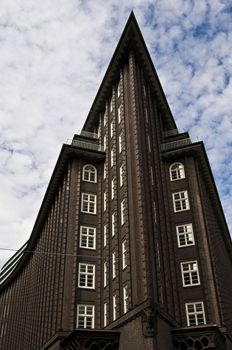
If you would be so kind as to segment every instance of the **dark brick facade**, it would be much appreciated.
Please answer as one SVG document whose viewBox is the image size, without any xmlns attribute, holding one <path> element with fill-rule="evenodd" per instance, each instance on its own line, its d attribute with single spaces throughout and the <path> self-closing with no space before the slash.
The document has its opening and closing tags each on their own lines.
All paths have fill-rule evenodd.
<svg viewBox="0 0 232 350">
<path fill-rule="evenodd" d="M 72 144 L 63 146 L 39 213 L 31 236 L 25 247 L 4 266 L 0 278 L 0 349 L 5 350 L 73 349 L 82 350 L 115 350 L 218 349 L 232 350 L 232 260 L 231 241 L 204 147 L 201 142 L 192 144 L 187 133 L 179 134 L 136 21 L 132 13 L 129 19 L 80 135 L 75 135 Z M 183 165 L 185 175 L 174 181 L 170 178 L 170 166 L 177 161 Z M 81 234 L 83 227 L 94 231 L 94 246 L 83 246 Z M 86 181 L 83 177 L 83 168 L 89 164 L 96 169 L 97 181 Z M 176 210 L 173 195 L 188 194 L 187 208 Z M 94 210 L 87 213 L 83 211 L 83 193 L 92 196 Z M 181 229 L 192 229 L 191 234 L 183 235 Z M 183 245 L 183 239 L 188 239 L 190 244 Z M 192 272 L 182 270 L 191 266 Z M 81 271 L 89 266 L 89 273 Z"/>
</svg>

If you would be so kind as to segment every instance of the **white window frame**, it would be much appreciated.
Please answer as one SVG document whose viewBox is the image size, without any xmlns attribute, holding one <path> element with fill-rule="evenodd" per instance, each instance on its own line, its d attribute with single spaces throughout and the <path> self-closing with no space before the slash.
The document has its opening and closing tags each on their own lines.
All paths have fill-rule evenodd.
<svg viewBox="0 0 232 350">
<path fill-rule="evenodd" d="M 198 264 L 197 260 L 193 260 L 195 261 L 189 261 L 181 262 L 181 270 L 183 287 L 189 287 L 193 286 L 200 285 L 200 280 Z"/>
<path fill-rule="evenodd" d="M 129 306 L 129 298 L 128 291 L 128 287 L 127 285 L 123 287 L 123 312 L 126 313 L 128 312 Z"/>
<path fill-rule="evenodd" d="M 121 226 L 123 226 L 125 222 L 125 217 L 126 203 L 125 199 L 123 199 L 121 203 Z"/>
<path fill-rule="evenodd" d="M 195 326 L 202 325 L 206 324 L 206 320 L 204 306 L 204 304 L 201 300 L 200 302 L 196 302 L 186 303 L 185 305 L 186 311 L 187 325 L 190 326 Z M 193 307 L 193 311 L 191 311 L 190 312 L 189 307 Z"/>
<path fill-rule="evenodd" d="M 190 205 L 189 201 L 188 192 L 189 191 L 185 190 L 183 191 L 172 193 L 173 200 L 174 212 L 180 212 L 185 211 L 190 209 Z M 178 195 L 179 198 L 174 198 Z M 177 205 L 181 207 L 179 209 L 177 206 Z"/>
<path fill-rule="evenodd" d="M 110 112 L 114 111 L 113 110 L 113 94 L 110 100 Z"/>
<path fill-rule="evenodd" d="M 114 150 L 112 149 L 110 153 L 110 159 L 111 169 L 113 167 L 114 163 Z"/>
<path fill-rule="evenodd" d="M 107 138 L 106 140 L 106 134 L 103 138 L 103 148 L 105 152 L 106 150 L 106 142 Z"/>
<path fill-rule="evenodd" d="M 107 228 L 106 223 L 103 227 L 103 244 L 105 248 L 107 244 Z"/>
<path fill-rule="evenodd" d="M 97 171 L 96 167 L 91 164 L 86 164 L 83 166 L 82 173 L 82 181 L 94 183 L 97 183 Z M 92 180 L 91 178 L 93 175 L 94 179 Z M 85 175 L 87 175 L 87 178 L 85 178 Z M 88 168 L 90 169 L 87 169 Z"/>
<path fill-rule="evenodd" d="M 122 243 L 122 269 L 124 270 L 127 266 L 127 242 L 125 239 Z"/>
<path fill-rule="evenodd" d="M 122 185 L 123 187 L 124 171 L 122 164 L 119 169 L 119 173 L 120 187 L 122 187 Z"/>
<path fill-rule="evenodd" d="M 107 303 L 104 303 L 103 318 L 103 324 L 105 328 L 107 325 Z"/>
<path fill-rule="evenodd" d="M 110 138 L 112 138 L 114 134 L 114 126 L 113 121 L 111 121 L 110 126 Z"/>
<path fill-rule="evenodd" d="M 115 227 L 116 229 L 116 213 L 114 213 L 116 212 L 112 213 L 111 220 L 111 233 L 112 237 L 114 237 L 116 232 Z"/>
<path fill-rule="evenodd" d="M 77 328 L 79 328 L 84 329 L 82 328 L 94 329 L 95 315 L 95 306 L 93 305 L 78 304 L 77 307 Z M 83 327 L 81 326 L 80 325 L 80 318 L 83 318 L 83 323 L 84 323 Z M 84 307 L 84 312 L 80 313 L 80 309 L 82 308 L 83 309 Z M 86 327 L 88 326 L 88 322 L 92 323 L 91 324 L 91 327 Z"/>
<path fill-rule="evenodd" d="M 80 226 L 80 238 L 79 247 L 81 248 L 95 250 L 96 248 L 96 229 L 95 227 L 87 226 Z"/>
<path fill-rule="evenodd" d="M 82 193 L 81 202 L 81 212 L 91 214 L 96 214 L 97 200 L 97 196 L 95 194 L 87 193 Z M 87 206 L 86 211 L 84 205 L 87 204 Z M 84 199 L 85 196 L 87 196 L 87 199 Z M 92 209 L 93 206 L 93 211 Z"/>
<path fill-rule="evenodd" d="M 120 105 L 117 110 L 118 118 L 118 124 L 120 124 L 122 119 L 121 105 Z"/>
<path fill-rule="evenodd" d="M 185 178 L 185 170 L 184 165 L 180 162 L 174 162 L 176 163 L 172 163 L 169 168 L 170 180 L 173 181 L 177 181 Z M 179 166 L 178 168 L 176 167 Z"/>
<path fill-rule="evenodd" d="M 114 177 L 111 181 L 111 199 L 114 199 L 115 188 L 116 182 L 115 178 Z"/>
<path fill-rule="evenodd" d="M 106 211 L 107 203 L 107 195 L 105 191 L 103 194 L 103 211 Z"/>
<path fill-rule="evenodd" d="M 118 138 L 119 144 L 119 155 L 122 151 L 122 134 L 120 134 Z"/>
<path fill-rule="evenodd" d="M 106 109 L 103 117 L 103 125 L 105 126 L 107 122 L 107 111 Z"/>
<path fill-rule="evenodd" d="M 95 265 L 92 264 L 80 263 L 78 265 L 78 288 L 93 289 L 95 289 Z M 92 286 L 87 285 L 89 284 L 89 279 L 90 277 L 91 285 Z M 84 279 L 84 286 L 83 284 L 80 280 Z M 91 272 L 87 270 L 90 268 L 93 270 Z M 86 269 L 84 270 L 86 271 L 81 271 L 82 268 Z"/>
<path fill-rule="evenodd" d="M 115 279 L 116 277 L 116 252 L 113 252 L 112 255 L 112 279 Z"/>
<path fill-rule="evenodd" d="M 104 163 L 103 170 L 103 178 L 105 181 L 106 177 L 107 169 L 106 163 Z"/>
<path fill-rule="evenodd" d="M 120 80 L 119 81 L 117 87 L 117 97 L 120 97 L 121 93 L 120 88 L 121 87 Z"/>
<path fill-rule="evenodd" d="M 104 289 L 107 285 L 107 262 L 105 261 L 103 265 L 103 283 Z"/>
<path fill-rule="evenodd" d="M 113 310 L 113 321 L 116 320 L 117 316 L 117 302 L 116 295 L 113 295 L 113 304 L 112 302 Z"/>
<path fill-rule="evenodd" d="M 191 223 L 187 223 L 189 224 L 185 224 L 176 226 L 177 240 L 179 249 L 180 248 L 195 245 L 195 242 L 193 228 Z"/>
</svg>

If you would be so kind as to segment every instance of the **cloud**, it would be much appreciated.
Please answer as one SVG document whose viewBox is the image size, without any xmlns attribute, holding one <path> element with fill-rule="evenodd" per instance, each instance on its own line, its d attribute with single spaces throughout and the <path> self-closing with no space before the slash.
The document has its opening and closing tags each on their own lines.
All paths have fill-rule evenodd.
<svg viewBox="0 0 232 350">
<path fill-rule="evenodd" d="M 232 34 L 231 7 L 229 1 L 159 0 L 155 1 L 143 0 L 114 1 L 48 0 L 40 2 L 21 0 L 2 0 L 0 19 L 0 68 L 1 72 L 0 89 L 0 238 L 0 247 L 11 248 L 19 248 L 29 237 L 44 194 L 62 144 L 81 129 L 130 12 L 133 8 L 140 25 L 168 100 L 180 130 L 188 130 L 193 140 L 203 139 L 209 152 L 209 157 L 230 227 L 231 227 L 232 185 L 231 163 L 232 145 L 230 131 L 232 126 L 231 111 Z M 0 266 L 13 253 L 1 251 Z"/>
</svg>

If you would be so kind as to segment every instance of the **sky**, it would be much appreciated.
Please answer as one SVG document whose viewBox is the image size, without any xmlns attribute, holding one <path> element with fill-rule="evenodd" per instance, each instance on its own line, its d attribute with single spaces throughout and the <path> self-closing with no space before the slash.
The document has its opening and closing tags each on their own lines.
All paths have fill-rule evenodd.
<svg viewBox="0 0 232 350">
<path fill-rule="evenodd" d="M 74 133 L 80 132 L 111 58 L 132 9 L 133 10 L 144 37 L 177 125 L 180 131 L 189 131 L 192 141 L 204 141 L 230 230 L 232 232 L 232 102 L 232 4 L 230 0 L 106 0 L 1 0 L 0 19 L 0 267 L 29 238 L 50 178 L 63 143 L 69 143 Z"/>
</svg>

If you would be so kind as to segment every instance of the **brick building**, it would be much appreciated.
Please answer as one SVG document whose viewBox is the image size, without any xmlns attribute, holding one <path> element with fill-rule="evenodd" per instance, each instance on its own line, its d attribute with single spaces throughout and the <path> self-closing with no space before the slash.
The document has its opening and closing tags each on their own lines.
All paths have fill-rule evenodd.
<svg viewBox="0 0 232 350">
<path fill-rule="evenodd" d="M 63 145 L 29 240 L 3 267 L 0 277 L 0 349 L 9 350 L 75 349 L 80 350 L 174 350 L 207 349 L 232 350 L 232 253 L 230 236 L 203 143 L 192 143 L 187 133 L 179 133 L 135 18 L 132 13 L 127 23 L 80 135 L 74 135 L 71 145 Z"/>
</svg>

